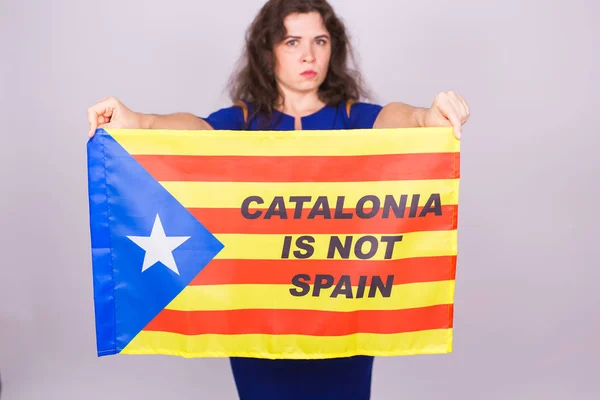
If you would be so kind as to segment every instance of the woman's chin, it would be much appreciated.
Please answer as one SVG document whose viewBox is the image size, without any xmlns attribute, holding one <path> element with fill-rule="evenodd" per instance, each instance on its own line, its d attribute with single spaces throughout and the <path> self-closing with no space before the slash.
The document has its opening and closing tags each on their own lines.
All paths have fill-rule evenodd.
<svg viewBox="0 0 600 400">
<path fill-rule="evenodd" d="M 295 91 L 305 93 L 317 91 L 320 85 L 320 83 L 316 81 L 306 81 L 295 86 L 294 89 Z"/>
</svg>

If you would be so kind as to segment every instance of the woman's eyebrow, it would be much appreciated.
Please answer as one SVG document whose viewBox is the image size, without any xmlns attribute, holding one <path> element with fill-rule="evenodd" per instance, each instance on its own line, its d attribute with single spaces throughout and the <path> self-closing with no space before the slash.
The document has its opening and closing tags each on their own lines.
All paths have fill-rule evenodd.
<svg viewBox="0 0 600 400">
<path fill-rule="evenodd" d="M 291 39 L 299 39 L 303 38 L 300 36 L 292 35 L 288 35 L 284 37 L 284 40 Z M 321 34 L 314 37 L 316 39 L 320 39 L 324 38 L 329 39 L 329 35 L 325 34 Z"/>
</svg>

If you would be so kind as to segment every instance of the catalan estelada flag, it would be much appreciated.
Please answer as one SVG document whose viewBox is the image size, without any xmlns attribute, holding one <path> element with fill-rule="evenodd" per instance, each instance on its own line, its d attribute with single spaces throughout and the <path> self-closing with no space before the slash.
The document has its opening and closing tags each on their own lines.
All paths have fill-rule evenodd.
<svg viewBox="0 0 600 400">
<path fill-rule="evenodd" d="M 244 357 L 306 359 L 370 355 L 382 356 L 445 353 L 452 350 L 459 177 L 459 145 L 450 128 L 417 128 L 413 129 L 257 132 L 224 131 L 99 130 L 88 144 L 89 194 L 94 291 L 98 354 L 162 354 L 189 357 Z"/>
</svg>

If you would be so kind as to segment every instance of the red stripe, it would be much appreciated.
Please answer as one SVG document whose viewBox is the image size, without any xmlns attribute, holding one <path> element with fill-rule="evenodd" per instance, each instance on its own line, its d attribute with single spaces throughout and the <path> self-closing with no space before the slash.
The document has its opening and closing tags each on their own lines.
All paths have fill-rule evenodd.
<svg viewBox="0 0 600 400">
<path fill-rule="evenodd" d="M 214 234 L 224 233 L 265 234 L 291 234 L 295 233 L 310 234 L 344 234 L 370 232 L 381 234 L 404 233 L 422 231 L 453 230 L 457 228 L 458 205 L 441 206 L 442 212 L 438 217 L 432 211 L 423 217 L 418 217 L 423 207 L 418 209 L 416 213 L 417 217 L 410 217 L 410 209 L 407 208 L 403 218 L 396 218 L 392 211 L 389 218 L 383 219 L 381 210 L 374 218 L 366 219 L 361 219 L 354 216 L 350 219 L 324 219 L 323 215 L 312 219 L 307 219 L 310 209 L 304 209 L 301 218 L 294 219 L 294 208 L 287 210 L 288 219 L 281 219 L 278 215 L 268 219 L 264 219 L 264 208 L 261 218 L 255 219 L 245 219 L 239 209 L 206 209 L 192 208 L 188 209 L 206 228 Z M 345 209 L 343 213 L 353 213 L 352 209 Z M 336 213 L 333 208 L 330 213 Z"/>
<path fill-rule="evenodd" d="M 394 284 L 451 280 L 455 279 L 457 256 L 442 256 L 379 261 L 345 260 L 236 260 L 214 259 L 193 279 L 190 285 L 248 284 L 290 284 L 294 276 L 298 274 L 310 275 L 313 280 L 316 274 L 332 275 L 337 282 L 342 275 L 349 275 L 352 283 L 358 283 L 361 276 L 368 276 L 366 284 L 370 285 L 370 277 L 375 275 L 385 277 L 394 274 Z"/>
<path fill-rule="evenodd" d="M 135 155 L 135 159 L 158 181 L 217 181 L 240 182 L 335 182 L 442 179 L 459 178 L 460 152 L 452 153 L 397 154 L 387 155 L 352 156 L 193 156 Z"/>
<path fill-rule="evenodd" d="M 280 335 L 289 334 L 323 336 L 338 336 L 356 333 L 367 333 L 388 334 L 436 329 L 445 329 L 453 327 L 453 304 L 420 308 L 397 310 L 364 310 L 352 312 L 339 312 L 304 310 L 240 310 L 218 311 L 184 311 L 164 310 L 143 329 L 147 331 L 173 332 L 186 335 L 217 334 L 233 335 L 238 334 L 267 334 Z"/>
</svg>

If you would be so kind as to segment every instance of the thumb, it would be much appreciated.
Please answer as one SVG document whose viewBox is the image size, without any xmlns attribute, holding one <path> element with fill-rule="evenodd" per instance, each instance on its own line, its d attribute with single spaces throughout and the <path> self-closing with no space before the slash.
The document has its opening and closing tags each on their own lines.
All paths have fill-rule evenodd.
<svg viewBox="0 0 600 400">
<path fill-rule="evenodd" d="M 454 134 L 457 139 L 461 139 L 461 133 L 462 125 L 460 120 L 454 115 L 450 115 L 449 118 L 451 125 L 452 125 Z"/>
<path fill-rule="evenodd" d="M 457 115 L 456 111 L 451 104 L 445 104 L 442 106 L 438 106 L 437 109 L 438 116 L 444 121 L 439 125 L 444 126 L 452 126 L 454 135 L 459 140 L 461 136 L 461 131 L 462 125 L 460 120 Z"/>
</svg>

